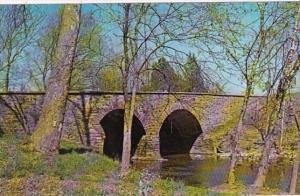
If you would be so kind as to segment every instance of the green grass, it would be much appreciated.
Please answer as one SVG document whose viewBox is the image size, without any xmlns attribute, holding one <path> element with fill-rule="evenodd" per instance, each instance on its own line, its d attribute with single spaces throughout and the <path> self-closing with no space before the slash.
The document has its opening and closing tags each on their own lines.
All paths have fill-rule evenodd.
<svg viewBox="0 0 300 196">
<path fill-rule="evenodd" d="M 1 150 L 0 155 L 0 174 L 4 177 L 23 177 L 35 175 L 50 174 L 50 175 L 59 177 L 63 180 L 67 179 L 78 180 L 92 181 L 96 182 L 101 180 L 118 167 L 118 163 L 102 155 L 91 153 L 84 153 L 80 154 L 73 151 L 71 153 L 59 154 L 54 158 L 53 163 L 51 163 L 38 153 L 27 151 L 25 146 L 23 146 L 21 141 L 11 135 L 6 135 L 1 138 L 0 143 Z M 75 149 L 81 147 L 76 144 L 63 140 L 61 145 L 65 149 Z M 9 149 L 11 148 L 15 148 L 15 150 Z"/>
<path fill-rule="evenodd" d="M 238 195 L 237 193 L 223 192 L 215 192 L 210 190 L 206 188 L 196 187 L 191 186 L 187 186 L 185 187 L 185 191 L 184 195 L 189 196 L 207 196 L 205 195 L 213 196 L 231 196 Z"/>
<path fill-rule="evenodd" d="M 132 169 L 133 170 L 130 170 L 128 174 L 124 177 L 123 178 L 119 186 L 118 187 L 118 194 L 121 195 L 126 196 L 137 195 L 138 193 L 138 185 L 140 178 L 140 172 L 136 170 Z"/>
<path fill-rule="evenodd" d="M 5 172 L 9 158 L 9 152 L 10 146 L 14 144 L 15 140 L 16 140 L 14 136 L 10 134 L 5 134 L 0 137 L 0 170 L 0 176 L 5 176 Z"/>
<path fill-rule="evenodd" d="M 84 165 L 88 163 L 87 157 L 81 154 L 72 153 L 68 153 L 70 154 L 58 155 L 58 158 L 55 160 L 54 167 L 52 170 L 53 171 L 53 175 L 58 176 L 63 180 L 70 179 L 74 179 L 74 174 L 75 176 L 77 172 L 83 169 Z"/>
<path fill-rule="evenodd" d="M 60 148 L 62 149 L 71 150 L 69 149 L 74 149 L 82 147 L 80 144 L 74 142 L 63 138 L 60 143 Z"/>
<path fill-rule="evenodd" d="M 39 175 L 45 172 L 47 167 L 44 161 L 42 156 L 40 154 L 26 151 L 22 145 L 24 140 L 17 138 L 11 134 L 5 134 L 0 140 L 0 146 L 1 150 L 0 155 L 0 176 L 8 178 L 15 177 L 22 177 L 26 176 Z"/>
<path fill-rule="evenodd" d="M 89 162 L 85 163 L 84 171 L 82 171 L 82 175 L 78 178 L 80 181 L 91 181 L 96 182 L 103 181 L 105 177 L 107 177 L 113 171 L 117 169 L 119 164 L 118 162 L 108 158 L 109 157 L 98 155 L 92 154 L 88 156 L 88 161 Z"/>
<path fill-rule="evenodd" d="M 178 192 L 179 193 L 183 193 L 185 188 L 184 189 L 184 184 L 181 182 L 177 182 L 171 179 L 158 179 L 154 181 L 154 195 L 160 195 L 171 196 Z"/>
<path fill-rule="evenodd" d="M 20 177 L 22 177 L 34 175 L 41 175 L 47 172 L 47 164 L 43 157 L 39 154 L 35 153 L 26 153 L 21 150 L 18 150 L 17 155 L 15 161 L 15 166 L 13 174 L 13 176 Z"/>
<path fill-rule="evenodd" d="M 84 182 L 84 181 L 80 183 L 80 187 L 76 190 L 75 191 L 74 193 L 70 193 L 70 195 L 89 195 L 93 196 L 100 195 L 104 195 L 104 194 L 100 188 L 99 188 L 95 182 Z"/>
<path fill-rule="evenodd" d="M 101 188 L 102 182 L 114 172 L 119 172 L 119 162 L 114 161 L 103 155 L 90 152 L 82 153 L 78 153 L 73 150 L 68 153 L 62 154 L 58 154 L 52 159 L 47 158 L 38 153 L 33 152 L 26 150 L 26 138 L 20 139 L 11 134 L 4 134 L 0 139 L 0 196 L 4 192 L 10 195 L 23 195 L 30 179 L 35 179 L 36 185 L 36 189 L 40 195 L 46 195 L 52 194 L 59 195 L 65 194 L 74 195 L 103 195 Z M 246 187 L 241 186 L 231 187 L 221 187 L 215 192 L 208 188 L 202 187 L 187 186 L 182 182 L 169 179 L 161 179 L 157 178 L 152 185 L 154 191 L 153 195 L 185 195 L 189 196 L 208 195 L 236 195 L 244 191 Z M 132 169 L 127 176 L 118 181 L 116 188 L 117 195 L 138 195 L 139 183 L 141 176 L 140 171 Z M 82 146 L 63 139 L 61 147 L 65 149 L 75 149 L 82 148 Z M 76 187 L 70 190 L 64 190 L 62 184 L 69 180 L 76 183 Z M 279 190 L 265 189 L 261 193 L 279 193 Z"/>
<path fill-rule="evenodd" d="M 114 161 L 103 155 L 88 152 L 86 153 L 76 153 L 75 151 L 71 151 L 71 153 L 59 154 L 52 158 L 47 158 L 38 153 L 27 150 L 25 143 L 26 143 L 26 139 L 19 139 L 11 134 L 4 134 L 0 139 L 0 175 L 1 181 L 0 186 L 0 190 L 4 190 L 7 193 L 14 195 L 22 195 L 25 191 L 28 179 L 39 179 L 36 186 L 40 193 L 46 194 L 55 193 L 60 194 L 64 192 L 60 188 L 62 180 L 73 180 L 79 182 L 80 186 L 77 193 L 83 193 L 87 195 L 100 195 L 99 189 L 96 185 L 103 181 L 105 177 L 109 175 L 118 168 L 118 162 Z M 65 149 L 76 149 L 82 146 L 78 145 L 78 144 L 63 140 L 61 146 Z"/>
</svg>

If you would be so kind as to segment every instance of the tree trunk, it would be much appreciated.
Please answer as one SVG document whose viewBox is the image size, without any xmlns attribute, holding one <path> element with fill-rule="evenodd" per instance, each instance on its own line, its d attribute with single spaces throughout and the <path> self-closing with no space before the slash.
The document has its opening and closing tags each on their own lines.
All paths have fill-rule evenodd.
<svg viewBox="0 0 300 196">
<path fill-rule="evenodd" d="M 81 110 L 83 121 L 83 125 L 85 133 L 86 141 L 86 146 L 89 147 L 91 146 L 91 142 L 90 133 L 89 125 L 91 110 L 90 101 L 91 103 L 91 96 L 90 96 L 88 101 L 86 104 L 85 96 L 83 95 L 81 95 L 81 102 L 82 106 Z"/>
<path fill-rule="evenodd" d="M 249 99 L 251 92 L 252 88 L 251 85 L 248 85 L 245 94 L 243 103 L 240 114 L 238 124 L 234 132 L 232 132 L 231 137 L 231 145 L 232 143 L 231 150 L 231 156 L 229 172 L 228 176 L 227 181 L 229 185 L 233 185 L 235 182 L 235 174 L 234 174 L 239 152 L 239 148 L 238 144 L 240 137 L 241 131 L 242 133 L 243 122 L 244 116 L 245 116 L 248 105 Z"/>
<path fill-rule="evenodd" d="M 300 153 L 299 152 L 296 154 L 298 154 L 295 161 L 294 162 L 293 166 L 292 177 L 290 185 L 290 189 L 289 193 L 292 195 L 294 195 L 296 193 L 297 183 L 298 174 L 300 159 L 299 161 L 300 157 L 299 159 L 300 156 L 299 155 Z M 297 150 L 299 151 L 300 147 L 298 144 L 298 148 Z"/>
<path fill-rule="evenodd" d="M 281 151 L 282 147 L 283 140 L 284 130 L 284 125 L 285 111 L 284 112 L 285 108 L 285 101 L 283 101 L 283 106 L 281 120 L 281 128 L 280 135 L 279 148 Z"/>
<path fill-rule="evenodd" d="M 61 19 L 60 30 L 57 46 L 55 50 L 54 61 L 54 67 L 50 75 L 48 88 L 45 96 L 41 113 L 36 129 L 31 138 L 32 140 L 32 147 L 39 152 L 46 154 L 54 152 L 58 150 L 64 116 L 72 70 L 74 57 L 78 38 L 80 17 L 80 5 L 66 4 L 68 5 L 64 5 Z"/>
<path fill-rule="evenodd" d="M 130 97 L 128 94 L 124 96 L 125 101 L 124 112 L 124 135 L 123 142 L 122 161 L 121 171 L 122 175 L 123 175 L 127 173 L 130 166 L 131 152 L 131 139 L 132 125 L 134 113 L 135 104 L 136 94 L 136 85 L 134 80 L 133 84 L 132 93 Z"/>
<path fill-rule="evenodd" d="M 292 176 L 290 184 L 289 194 L 294 194 L 296 193 L 297 183 L 298 174 L 300 159 L 299 161 L 300 157 L 299 159 L 300 156 L 298 155 L 298 156 L 294 162 L 293 166 L 292 175 Z M 298 152 L 300 147 L 298 144 Z M 299 151 L 298 154 L 299 154 L 300 154 Z M 299 141 L 298 143 L 300 143 Z"/>
<path fill-rule="evenodd" d="M 5 77 L 4 92 L 8 92 L 9 90 L 9 85 L 10 77 L 10 73 L 11 65 L 7 65 L 8 67 L 7 66 L 7 71 Z"/>
<path fill-rule="evenodd" d="M 296 157 L 294 161 L 292 173 L 292 176 L 290 184 L 289 194 L 295 194 L 296 192 L 297 182 L 298 174 L 300 159 L 300 126 L 296 114 L 294 114 L 294 116 L 298 132 L 298 136 L 297 149 L 297 153 Z"/>
<path fill-rule="evenodd" d="M 287 91 L 289 87 L 291 82 L 295 76 L 295 75 L 299 69 L 300 63 L 300 56 L 298 56 L 298 60 L 294 63 L 292 67 L 286 67 L 284 70 L 284 75 L 280 80 L 275 99 L 275 106 L 272 110 L 267 120 L 268 124 L 266 129 L 268 134 L 265 140 L 264 150 L 263 151 L 257 176 L 253 185 L 253 191 L 256 192 L 260 190 L 263 186 L 265 179 L 267 173 L 269 168 L 270 158 L 271 151 L 278 134 L 277 135 L 278 130 L 275 128 L 275 124 L 277 121 L 282 108 L 282 104 Z"/>
<path fill-rule="evenodd" d="M 272 134 L 268 136 L 270 137 L 266 137 L 265 142 L 264 148 L 263 150 L 262 157 L 260 161 L 259 168 L 254 184 L 252 185 L 253 191 L 253 193 L 255 193 L 259 191 L 262 188 L 265 181 L 269 166 L 270 166 L 270 161 L 269 156 L 274 146 L 274 138 L 275 138 L 273 134 Z"/>
<path fill-rule="evenodd" d="M 130 84 L 130 73 L 132 70 L 130 69 L 129 54 L 128 38 L 129 32 L 129 28 L 130 24 L 129 20 L 130 12 L 130 8 L 131 4 L 125 4 L 124 7 L 124 14 L 123 37 L 123 43 L 125 71 L 125 73 L 123 82 L 124 102 L 125 100 L 124 107 L 124 114 L 123 143 L 122 158 L 121 171 L 121 175 L 126 175 L 128 170 L 130 166 L 131 150 L 131 130 L 133 117 L 133 113 L 135 101 L 135 82 L 134 80 L 132 86 Z M 130 97 L 129 93 L 130 89 L 132 93 Z M 130 87 L 132 87 L 133 88 L 131 90 Z"/>
</svg>

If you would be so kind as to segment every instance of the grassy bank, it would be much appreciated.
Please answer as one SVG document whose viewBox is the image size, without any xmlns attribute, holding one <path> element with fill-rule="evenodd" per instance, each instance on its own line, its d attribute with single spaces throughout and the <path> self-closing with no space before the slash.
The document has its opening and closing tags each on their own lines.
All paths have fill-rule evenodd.
<svg viewBox="0 0 300 196">
<path fill-rule="evenodd" d="M 143 171 L 132 169 L 123 179 L 119 175 L 119 162 L 115 161 L 103 155 L 91 152 L 83 147 L 66 140 L 62 140 L 60 154 L 50 157 L 45 157 L 37 153 L 34 153 L 26 150 L 26 138 L 18 138 L 11 134 L 4 134 L 0 139 L 0 195 L 131 195 L 139 195 L 145 190 L 150 191 L 152 195 L 161 195 L 165 196 L 180 195 L 236 195 L 247 190 L 244 186 L 231 187 L 223 186 L 213 189 L 202 187 L 187 186 L 182 182 L 169 179 L 162 179 L 158 176 L 151 181 L 144 176 Z M 264 193 L 272 193 L 271 189 Z"/>
<path fill-rule="evenodd" d="M 24 193 L 35 192 L 43 194 L 55 194 L 74 193 L 86 193 L 88 194 L 99 193 L 99 187 L 106 177 L 110 175 L 114 171 L 118 169 L 118 162 L 112 160 L 104 156 L 94 153 L 82 151 L 81 147 L 71 143 L 63 141 L 61 147 L 63 153 L 53 157 L 45 157 L 37 153 L 26 151 L 26 145 L 24 145 L 24 139 L 17 138 L 12 135 L 5 135 L 0 138 L 0 146 L 1 150 L 0 155 L 0 193 L 7 195 L 23 195 Z"/>
<path fill-rule="evenodd" d="M 138 195 L 141 191 L 141 172 L 133 169 L 129 173 L 126 177 L 121 178 L 117 175 L 119 172 L 119 163 L 110 159 L 105 156 L 84 150 L 83 147 L 66 140 L 62 140 L 60 153 L 52 157 L 45 157 L 37 153 L 34 153 L 26 150 L 26 138 L 18 138 L 12 134 L 4 134 L 0 139 L 0 195 L 30 195 L 34 194 L 45 195 L 132 195 Z M 191 187 L 185 186 L 182 182 L 178 182 L 168 179 L 163 179 L 157 178 L 150 184 L 153 195 L 203 195 L 208 193 L 208 189 Z"/>
</svg>

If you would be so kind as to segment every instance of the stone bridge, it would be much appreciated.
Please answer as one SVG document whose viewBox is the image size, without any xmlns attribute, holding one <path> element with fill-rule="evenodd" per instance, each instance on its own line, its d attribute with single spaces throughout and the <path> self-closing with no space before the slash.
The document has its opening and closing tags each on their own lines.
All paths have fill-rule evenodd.
<svg viewBox="0 0 300 196">
<path fill-rule="evenodd" d="M 181 93 L 137 93 L 136 108 L 135 106 L 132 133 L 132 156 L 139 158 L 160 158 L 168 155 L 186 153 L 195 154 L 221 150 L 224 145 L 224 141 L 228 140 L 229 134 L 236 126 L 243 97 L 238 95 L 219 95 L 196 93 Z M 122 93 L 118 92 L 70 92 L 65 117 L 63 129 L 63 137 L 67 140 L 75 140 L 85 145 L 89 145 L 94 149 L 111 157 L 121 157 L 122 150 L 123 128 L 123 117 L 124 113 L 123 109 L 124 101 Z M 17 131 L 24 130 L 20 125 L 27 124 L 27 131 L 32 131 L 38 119 L 40 109 L 42 104 L 44 93 L 10 93 L 6 94 L 0 94 L 0 129 L 5 130 Z M 251 108 L 257 108 L 263 97 L 252 97 L 250 101 Z"/>
</svg>

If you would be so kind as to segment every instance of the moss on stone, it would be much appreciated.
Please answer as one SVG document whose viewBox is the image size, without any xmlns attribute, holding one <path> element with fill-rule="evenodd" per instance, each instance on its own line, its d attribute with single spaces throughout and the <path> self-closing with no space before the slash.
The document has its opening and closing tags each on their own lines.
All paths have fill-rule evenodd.
<svg viewBox="0 0 300 196">
<path fill-rule="evenodd" d="M 207 143 L 211 145 L 213 149 L 213 152 L 216 153 L 217 149 L 223 141 L 224 142 L 227 138 L 225 137 L 229 136 L 230 132 L 237 126 L 241 107 L 243 99 L 239 98 L 233 98 L 230 103 L 225 106 L 222 111 L 219 112 L 223 113 L 225 118 L 224 122 L 213 130 L 208 133 L 205 139 Z M 226 151 L 226 148 L 222 150 Z"/>
</svg>

